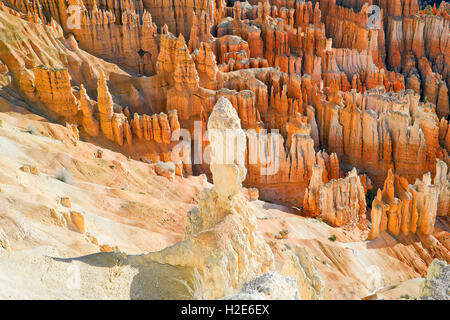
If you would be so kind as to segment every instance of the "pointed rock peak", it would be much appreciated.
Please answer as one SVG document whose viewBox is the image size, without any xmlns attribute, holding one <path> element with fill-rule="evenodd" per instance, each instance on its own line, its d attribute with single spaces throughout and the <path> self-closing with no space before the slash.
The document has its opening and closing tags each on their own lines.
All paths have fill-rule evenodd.
<svg viewBox="0 0 450 320">
<path fill-rule="evenodd" d="M 183 34 L 180 33 L 177 39 L 176 45 L 178 49 L 187 49 L 187 47 L 185 39 L 183 35 Z"/>
<path fill-rule="evenodd" d="M 228 99 L 222 96 L 218 100 L 214 107 L 213 111 L 209 118 L 208 125 L 208 129 L 217 129 L 221 130 L 230 129 L 241 129 L 240 119 L 235 109 L 231 103 Z"/>
<path fill-rule="evenodd" d="M 168 35 L 169 33 L 169 29 L 167 25 L 168 24 L 164 24 L 162 28 L 161 29 L 161 34 L 164 35 Z"/>
<path fill-rule="evenodd" d="M 108 91 L 108 88 L 106 79 L 105 75 L 103 71 L 100 71 L 100 73 L 97 84 L 98 89 L 102 90 L 103 91 Z"/>
<path fill-rule="evenodd" d="M 354 168 L 348 173 L 347 177 L 358 177 L 358 172 L 356 168 Z"/>
</svg>

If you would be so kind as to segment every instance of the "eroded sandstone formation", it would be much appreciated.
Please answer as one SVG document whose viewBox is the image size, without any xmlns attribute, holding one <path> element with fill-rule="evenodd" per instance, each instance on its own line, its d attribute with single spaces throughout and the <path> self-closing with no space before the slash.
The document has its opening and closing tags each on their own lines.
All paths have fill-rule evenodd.
<svg viewBox="0 0 450 320">
<path fill-rule="evenodd" d="M 365 211 L 364 196 L 373 181 L 375 187 L 381 187 L 392 169 L 411 185 L 429 171 L 439 189 L 438 208 L 443 213 L 448 206 L 444 165 L 448 166 L 450 142 L 448 84 L 448 16 L 445 3 L 429 12 L 421 12 L 417 0 L 388 1 L 380 0 L 366 1 L 353 0 L 294 1 L 274 0 L 227 3 L 223 1 L 171 1 L 163 4 L 153 1 L 57 1 L 53 4 L 46 1 L 9 0 L 1 3 L 0 13 L 2 21 L 12 21 L 16 28 L 6 28 L 0 56 L 5 97 L 18 99 L 38 112 L 73 129 L 76 136 L 94 143 L 105 144 L 139 160 L 172 167 L 177 176 L 205 173 L 214 180 L 214 168 L 205 159 L 209 158 L 210 146 L 207 124 L 217 102 L 224 98 L 230 101 L 246 131 L 247 148 L 242 150 L 246 174 L 243 182 L 246 187 L 258 188 L 262 199 L 304 208 L 304 214 L 322 214 L 330 224 L 341 226 L 362 221 Z M 381 10 L 379 19 L 370 25 L 370 5 L 378 5 Z M 354 168 L 362 173 L 357 180 L 353 173 L 345 174 Z M 390 231 L 397 233 L 394 223 Z M 69 4 L 78 11 L 69 11 Z"/>
<path fill-rule="evenodd" d="M 83 141 L 124 154 L 125 159 L 151 163 L 147 170 L 171 185 L 187 176 L 205 174 L 215 187 L 202 191 L 198 206 L 189 213 L 183 241 L 169 248 L 143 256 L 142 261 L 150 264 L 161 263 L 163 272 L 187 282 L 186 290 L 176 297 L 219 298 L 236 293 L 242 284 L 254 280 L 277 266 L 281 274 L 296 277 L 299 296 L 303 299 L 320 299 L 324 293 L 324 286 L 307 252 L 297 245 L 284 261 L 276 261 L 274 243 L 266 243 L 258 229 L 254 211 L 259 199 L 289 206 L 299 215 L 318 217 L 336 229 L 352 227 L 354 234 L 369 232 L 369 240 L 387 237 L 384 230 L 401 242 L 412 242 L 426 266 L 434 256 L 448 261 L 448 235 L 445 224 L 449 214 L 450 116 L 449 102 L 450 50 L 448 5 L 445 1 L 438 7 L 422 10 L 419 0 L 252 0 L 244 1 L 203 0 L 199 1 L 111 0 L 5 0 L 0 2 L 0 97 L 4 100 L 66 127 L 69 143 L 75 147 Z M 119 251 L 116 245 L 103 244 L 86 230 L 84 214 L 72 209 L 61 214 L 54 210 L 49 212 L 55 223 L 83 235 L 105 252 Z M 91 154 L 101 163 L 108 161 L 108 155 L 100 149 Z M 0 231 L 0 249 L 10 250 L 8 237 Z M 276 241 L 288 240 L 288 232 L 277 231 Z M 381 9 L 376 20 L 370 10 L 373 4 Z M 34 166 L 21 164 L 24 172 L 34 172 Z M 378 191 L 374 200 L 370 202 L 372 184 Z M 254 201 L 249 204 L 241 186 L 248 187 L 247 196 Z M 27 132 L 37 137 L 41 133 L 30 127 Z M 369 215 L 372 228 L 367 229 Z"/>
<path fill-rule="evenodd" d="M 184 269 L 189 277 L 196 277 L 204 291 L 199 298 L 216 299 L 232 294 L 243 284 L 273 269 L 274 258 L 270 249 L 257 229 L 256 219 L 245 198 L 240 192 L 246 173 L 244 164 L 245 134 L 241 127 L 237 113 L 229 101 L 222 97 L 216 104 L 208 122 L 208 128 L 210 132 L 212 155 L 211 167 L 213 173 L 214 185 L 213 189 L 204 189 L 201 194 L 199 206 L 188 213 L 188 219 L 183 242 L 159 252 L 150 253 L 144 257 L 160 263 Z"/>
<path fill-rule="evenodd" d="M 448 113 L 448 92 L 444 78 L 435 89 L 420 88 L 421 75 L 404 79 L 403 75 L 388 71 L 384 64 L 383 21 L 374 29 L 368 29 L 363 22 L 369 17 L 363 9 L 357 12 L 339 7 L 346 3 L 331 1 L 316 2 L 282 1 L 251 2 L 248 6 L 236 1 L 232 7 L 206 1 L 195 5 L 190 20 L 163 25 L 152 23 L 152 15 L 168 14 L 170 6 L 156 10 L 154 3 L 129 2 L 119 5 L 94 2 L 81 3 L 81 29 L 77 29 L 65 41 L 69 50 L 56 46 L 55 53 L 61 51 L 70 56 L 67 62 L 59 59 L 58 70 L 45 72 L 45 61 L 23 63 L 26 71 L 15 77 L 17 64 L 5 57 L 9 69 L 27 98 L 42 105 L 42 111 L 55 111 L 65 117 L 63 121 L 81 124 L 88 137 L 97 138 L 96 121 L 103 135 L 134 157 L 153 161 L 175 159 L 185 159 L 184 171 L 190 173 L 192 161 L 185 153 L 169 155 L 176 144 L 170 142 L 170 135 L 179 128 L 186 128 L 193 134 L 193 121 L 202 121 L 202 135 L 213 106 L 219 97 L 226 96 L 237 110 L 245 129 L 254 129 L 258 133 L 265 129 L 280 131 L 281 136 L 274 134 L 267 140 L 275 140 L 258 162 L 247 165 L 249 172 L 246 184 L 264 189 L 261 193 L 266 199 L 298 205 L 302 203 L 303 191 L 308 185 L 313 163 L 328 162 L 329 155 L 336 154 L 326 171 L 330 179 L 340 177 L 339 160 L 344 171 L 356 167 L 370 174 L 376 185 L 381 185 L 389 168 L 395 167 L 412 182 L 420 173 L 434 172 L 435 158 L 446 159 L 447 130 L 444 122 L 438 119 Z M 365 112 L 365 102 L 341 91 L 355 90 L 364 96 L 366 90 L 379 90 L 371 95 L 386 99 L 381 86 L 387 90 L 400 91 L 407 87 L 427 97 L 428 102 L 436 105 L 434 119 L 415 120 L 418 108 L 411 105 L 409 112 L 382 120 L 382 113 L 396 112 L 395 108 L 383 107 L 374 121 Z M 58 42 L 67 26 L 68 14 L 62 16 L 46 3 L 42 5 L 36 2 L 34 7 L 17 2 L 7 3 L 26 13 L 29 23 L 42 25 L 48 23 L 55 35 L 51 43 Z M 151 35 L 128 36 L 122 32 L 120 37 L 152 40 L 151 50 L 136 42 L 128 42 L 123 53 L 107 47 L 126 41 L 106 34 L 117 27 L 134 32 L 145 25 Z M 155 76 L 137 78 L 109 70 L 109 65 L 94 69 L 86 62 L 81 49 L 115 62 L 125 69 Z M 129 53 L 130 49 L 140 52 L 139 60 L 151 55 L 150 70 L 144 73 Z M 420 55 L 418 66 L 423 74 L 441 74 Z M 280 186 L 289 182 L 301 189 L 298 195 L 288 195 Z M 346 105 L 346 112 L 338 112 L 339 117 L 329 116 L 336 104 Z M 418 132 L 397 141 L 397 131 L 406 132 L 410 127 Z M 353 40 L 343 38 L 352 25 L 359 30 Z M 61 84 L 44 85 L 53 73 L 61 79 Z M 92 18 L 96 21 L 95 26 L 108 25 L 107 32 L 100 32 L 90 27 Z M 376 132 L 358 134 L 358 117 L 363 131 L 377 126 Z M 260 165 L 274 162 L 276 170 L 271 174 Z M 426 148 L 427 158 L 404 158 L 404 154 L 423 154 Z M 395 17 L 402 14 L 382 3 L 381 7 Z M 324 149 L 329 153 L 320 152 L 312 162 L 311 138 L 315 152 Z M 173 6 L 190 12 L 189 5 L 176 2 Z M 275 161 L 270 161 L 272 145 L 278 148 Z M 432 122 L 439 123 L 439 141 L 435 139 L 435 129 Z M 341 128 L 341 123 L 356 123 L 354 128 Z M 69 80 L 86 89 L 70 88 Z M 108 43 L 96 49 L 87 44 Z M 51 99 L 46 98 L 45 90 L 52 90 Z M 179 120 L 173 118 L 172 110 L 176 110 Z M 27 64 L 31 66 L 41 63 L 44 67 L 31 68 Z M 210 171 L 207 166 L 193 170 Z M 114 54 L 107 57 L 98 50 Z M 404 119 L 408 116 L 409 125 L 404 126 Z M 96 35 L 110 38 L 105 42 Z M 355 128 L 356 136 L 347 135 Z M 34 84 L 36 75 L 39 81 L 36 89 Z M 59 3 L 60 8 L 66 8 L 67 4 Z M 63 103 L 65 110 L 56 110 Z M 167 121 L 161 113 L 169 114 Z M 351 110 L 362 110 L 360 115 Z M 35 55 L 32 49 L 27 57 Z M 208 142 L 203 140 L 203 149 Z"/>
<path fill-rule="evenodd" d="M 330 93 L 332 100 L 317 102 L 318 126 L 323 145 L 329 150 L 336 153 L 346 166 L 353 166 L 365 171 L 373 178 L 375 185 L 379 186 L 384 179 L 389 169 L 396 167 L 397 172 L 407 178 L 410 183 L 414 182 L 420 173 L 435 172 L 435 159 L 449 152 L 439 144 L 439 127 L 445 127 L 444 122 L 441 126 L 432 105 L 419 103 L 419 96 L 408 90 L 395 93 L 387 93 L 382 89 L 376 88 L 363 94 L 353 93 L 346 94 L 337 97 Z"/>
<path fill-rule="evenodd" d="M 340 227 L 346 225 L 357 225 L 361 226 L 365 219 L 366 205 L 365 195 L 366 197 L 366 191 L 357 173 L 356 169 L 352 170 L 344 179 L 332 180 L 325 184 L 322 179 L 323 173 L 322 167 L 315 165 L 313 168 L 313 172 L 309 186 L 306 190 L 304 199 L 303 208 L 313 216 L 318 216 L 331 225 Z"/>
<path fill-rule="evenodd" d="M 383 60 L 386 59 L 386 65 L 390 70 L 399 71 L 407 75 L 407 85 L 429 101 L 437 105 L 437 110 L 439 117 L 448 116 L 449 98 L 448 94 L 449 72 L 449 33 L 450 21 L 445 1 L 440 8 L 434 8 L 431 12 L 419 11 L 419 1 L 415 0 L 395 1 L 380 0 L 364 1 L 344 1 L 328 0 L 320 2 L 328 37 L 332 37 L 339 47 L 370 51 L 375 62 L 378 66 L 383 67 Z M 375 5 L 380 8 L 379 19 L 372 19 L 367 15 L 375 13 L 368 10 L 369 5 Z M 354 37 L 347 37 L 344 31 L 353 30 Z M 369 26 L 371 21 L 373 26 Z"/>
<path fill-rule="evenodd" d="M 406 179 L 398 175 L 394 175 L 391 169 L 382 189 L 379 189 L 372 205 L 371 217 L 372 225 L 369 236 L 369 240 L 378 237 L 379 233 L 387 230 L 394 235 L 416 233 L 427 236 L 433 234 L 437 216 L 442 216 L 447 217 L 449 213 L 449 207 L 448 203 L 449 195 L 449 182 L 450 178 L 447 173 L 447 165 L 440 160 L 437 164 L 437 171 L 433 184 L 430 173 L 425 174 L 422 180 L 417 179 L 414 185 L 410 185 Z"/>
</svg>

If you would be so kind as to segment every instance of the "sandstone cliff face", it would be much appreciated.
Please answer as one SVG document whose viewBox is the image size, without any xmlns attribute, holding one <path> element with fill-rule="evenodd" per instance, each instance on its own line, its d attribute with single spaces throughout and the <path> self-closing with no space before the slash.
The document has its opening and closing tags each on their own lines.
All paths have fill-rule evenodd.
<svg viewBox="0 0 450 320">
<path fill-rule="evenodd" d="M 131 71 L 150 75 L 155 73 L 158 53 L 158 38 L 156 24 L 161 29 L 184 35 L 189 41 L 189 49 L 192 51 L 200 47 L 201 42 L 218 42 L 217 50 L 225 48 L 226 60 L 232 58 L 233 63 L 225 70 L 233 70 L 261 64 L 254 58 L 263 58 L 271 66 L 278 66 L 282 71 L 292 73 L 302 71 L 311 75 L 315 81 L 320 81 L 320 65 L 324 63 L 325 48 L 332 45 L 327 43 L 326 34 L 333 39 L 335 47 L 355 49 L 359 52 L 366 51 L 379 69 L 385 68 L 383 63 L 386 47 L 389 68 L 401 67 L 402 62 L 396 63 L 395 60 L 403 60 L 393 56 L 404 57 L 403 71 L 411 73 L 411 54 L 414 50 L 413 63 L 427 57 L 448 82 L 448 61 L 444 61 L 449 48 L 439 48 L 433 34 L 442 34 L 444 38 L 439 39 L 439 43 L 447 43 L 445 24 L 447 19 L 437 15 L 426 16 L 427 21 L 443 21 L 444 25 L 440 27 L 440 23 L 429 22 L 430 27 L 424 28 L 425 32 L 409 32 L 410 27 L 402 28 L 402 23 L 417 20 L 418 6 L 417 1 L 409 1 L 392 5 L 385 1 L 370 1 L 382 8 L 382 15 L 375 28 L 368 28 L 366 24 L 368 18 L 367 7 L 362 1 L 348 2 L 328 0 L 314 3 L 275 1 L 243 6 L 240 2 L 235 2 L 233 9 L 221 2 L 203 1 L 192 3 L 178 1 L 161 4 L 150 1 L 129 2 L 106 5 L 95 1 L 86 6 L 77 2 L 81 9 L 81 28 L 67 28 L 67 4 L 59 1 L 55 7 L 37 2 L 34 6 L 27 5 L 22 1 L 16 1 L 13 5 L 25 12 L 30 12 L 45 20 L 45 16 L 50 16 L 60 23 L 65 31 L 73 31 L 82 48 L 90 52 L 115 62 Z M 232 41 L 247 46 L 247 50 L 236 50 L 228 54 L 229 46 L 223 36 L 227 34 L 233 34 L 242 38 Z M 445 99 L 445 88 L 439 85 L 436 91 L 441 91 L 439 104 L 448 105 L 448 99 Z M 214 40 L 211 32 L 213 24 L 218 24 L 218 41 Z M 426 75 L 422 75 L 424 85 L 429 86 L 431 81 L 426 81 Z M 432 48 L 425 54 L 421 54 L 425 47 Z M 244 19 L 254 20 L 251 26 Z M 95 41 L 99 39 L 103 46 L 98 46 Z M 422 42 L 429 42 L 430 46 L 423 45 Z M 225 21 L 220 20 L 226 16 L 230 16 Z M 152 23 L 152 15 L 157 24 Z M 346 37 L 350 33 L 356 37 Z M 388 38 L 385 44 L 385 32 Z M 434 97 L 425 94 L 430 99 Z M 216 52 L 217 56 L 224 57 Z"/>
<path fill-rule="evenodd" d="M 34 69 L 35 95 L 40 102 L 46 107 L 60 116 L 65 117 L 75 116 L 78 110 L 77 102 L 72 92 L 70 84 L 69 77 L 67 70 L 62 69 L 62 70 L 49 69 L 45 67 L 38 67 Z"/>
<path fill-rule="evenodd" d="M 80 89 L 80 107 L 82 114 L 82 125 L 84 129 L 90 136 L 94 137 L 98 136 L 99 132 L 99 125 L 98 121 L 94 118 L 94 107 L 93 103 L 90 98 L 89 98 L 83 85 L 82 85 Z"/>
<path fill-rule="evenodd" d="M 383 15 L 379 20 L 374 21 L 374 25 L 369 28 L 368 25 L 369 14 L 368 9 L 368 4 L 364 4 L 357 13 L 351 8 L 347 8 L 336 4 L 336 0 L 320 1 L 321 10 L 323 13 L 323 19 L 328 37 L 333 39 L 333 44 L 339 48 L 344 48 L 355 49 L 359 51 L 367 50 L 372 57 L 376 65 L 381 68 L 384 67 L 385 51 L 384 52 L 385 42 L 385 35 L 382 26 Z M 349 34 L 354 35 L 349 37 Z"/>
<path fill-rule="evenodd" d="M 232 13 L 233 19 L 226 20 L 220 24 L 217 32 L 219 37 L 229 34 L 241 37 L 248 43 L 251 58 L 264 58 L 270 66 L 279 67 L 281 71 L 290 74 L 304 72 L 310 74 L 314 80 L 320 82 L 321 72 L 320 64 L 327 42 L 324 32 L 324 27 L 320 22 L 320 11 L 316 5 L 313 9 L 311 3 L 296 3 L 296 7 L 287 9 L 282 7 L 272 6 L 268 1 L 257 5 L 241 7 L 239 2 L 235 3 Z M 244 17 L 248 17 L 253 22 L 251 26 L 244 21 Z M 310 20 L 314 25 L 309 25 Z"/>
<path fill-rule="evenodd" d="M 40 90 L 42 98 L 53 105 L 61 103 L 69 110 L 68 114 L 72 117 L 75 110 L 73 99 L 71 95 L 77 96 L 78 87 L 83 84 L 89 97 L 96 97 L 97 81 L 102 70 L 107 76 L 113 72 L 115 77 L 111 80 L 111 84 L 119 95 L 130 88 L 123 84 L 125 73 L 117 67 L 90 55 L 78 48 L 77 42 L 71 37 L 64 39 L 61 27 L 53 20 L 47 26 L 33 14 L 22 15 L 2 4 L 1 10 L 1 20 L 10 23 L 4 29 L 6 50 L 2 50 L 1 59 L 8 69 L 12 79 L 13 90 L 19 91 L 22 96 L 41 107 L 41 112 L 50 111 L 49 107 L 40 105 L 39 104 L 36 90 Z M 122 95 L 120 99 L 132 103 L 134 108 L 142 108 L 142 102 L 135 98 L 129 91 L 128 96 Z M 59 116 L 52 113 L 53 119 Z M 42 90 L 54 92 L 53 95 Z M 56 108 L 64 108 L 61 104 Z M 36 75 L 39 79 L 36 84 Z"/>
<path fill-rule="evenodd" d="M 442 161 L 438 161 L 436 165 L 436 174 L 432 183 L 436 186 L 438 194 L 438 201 L 437 216 L 441 216 L 445 217 L 450 215 L 450 184 L 449 186 L 450 180 L 450 172 L 448 172 L 448 167 L 446 163 Z"/>
<path fill-rule="evenodd" d="M 128 1 L 117 3 L 111 2 L 107 4 L 100 1 L 93 1 L 86 5 L 83 1 L 74 1 L 70 3 L 63 1 L 57 1 L 53 3 L 46 1 L 34 1 L 34 6 L 29 6 L 27 1 L 6 1 L 23 12 L 36 14 L 42 21 L 47 22 L 49 16 L 67 32 L 71 32 L 75 37 L 81 48 L 92 54 L 122 65 L 126 69 L 136 73 L 149 74 L 155 74 L 155 64 L 158 52 L 156 39 L 157 27 L 152 21 L 152 16 L 143 6 L 141 1 Z"/>
<path fill-rule="evenodd" d="M 223 3 L 209 0 L 192 2 L 184 0 L 157 1 L 153 0 L 145 1 L 132 1 L 128 0 L 119 2 L 107 1 L 94 1 L 84 2 L 79 0 L 68 3 L 61 0 L 51 3 L 47 1 L 34 1 L 32 5 L 27 0 L 9 1 L 7 3 L 25 13 L 33 13 L 43 21 L 47 22 L 48 17 L 61 25 L 64 31 L 73 33 L 81 48 L 92 54 L 121 65 L 127 70 L 135 73 L 151 75 L 155 74 L 155 66 L 158 53 L 158 28 L 165 28 L 176 34 L 182 34 L 187 38 L 192 34 L 200 37 L 200 41 L 206 40 L 202 33 L 208 33 L 212 23 L 220 20 L 223 15 Z M 209 27 L 204 25 L 208 22 Z"/>
<path fill-rule="evenodd" d="M 283 139 L 281 135 L 277 134 L 271 134 L 257 142 L 258 150 L 249 150 L 247 161 L 249 169 L 249 174 L 245 184 L 257 187 L 264 199 L 300 206 L 302 205 L 306 187 L 307 187 L 312 175 L 314 165 L 319 164 L 324 167 L 323 174 L 323 178 L 326 182 L 331 179 L 340 177 L 339 162 L 336 154 L 329 155 L 325 152 L 315 152 L 313 139 L 308 135 L 300 134 L 296 134 L 291 137 L 291 144 L 290 149 L 286 150 L 283 146 Z M 258 163 L 251 160 L 259 154 Z M 291 186 L 290 190 L 283 190 L 287 185 Z"/>
<path fill-rule="evenodd" d="M 450 149 L 450 125 L 448 121 L 443 118 L 442 118 L 439 124 L 439 140 L 442 147 L 443 147 L 448 153 Z"/>
</svg>

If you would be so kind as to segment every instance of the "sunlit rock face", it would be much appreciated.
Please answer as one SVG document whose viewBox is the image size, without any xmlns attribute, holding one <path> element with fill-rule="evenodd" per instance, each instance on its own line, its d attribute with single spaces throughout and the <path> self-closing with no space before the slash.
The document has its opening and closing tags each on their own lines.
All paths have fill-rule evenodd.
<svg viewBox="0 0 450 320">
<path fill-rule="evenodd" d="M 429 173 L 425 174 L 421 180 L 417 179 L 414 185 L 409 184 L 405 178 L 394 174 L 390 170 L 383 189 L 379 189 L 376 197 L 373 203 L 371 215 L 372 219 L 372 228 L 369 234 L 369 239 L 374 239 L 382 232 L 387 230 L 394 235 L 416 233 L 426 236 L 432 236 L 437 216 L 447 217 L 449 212 L 448 205 L 449 184 L 450 178 L 447 173 L 447 165 L 442 161 L 438 161 L 436 165 L 437 170 L 435 178 L 433 182 Z M 444 255 L 448 256 L 448 252 Z"/>
<path fill-rule="evenodd" d="M 364 215 L 366 211 L 365 190 L 357 173 L 356 169 L 351 171 L 346 178 L 330 181 L 325 185 L 322 180 L 323 172 L 322 167 L 315 165 L 313 168 L 313 172 L 309 188 L 307 189 L 304 204 L 304 209 L 308 210 L 313 215 L 318 215 L 325 221 L 331 225 L 336 226 L 342 226 L 352 224 L 361 224 L 364 219 Z"/>
</svg>

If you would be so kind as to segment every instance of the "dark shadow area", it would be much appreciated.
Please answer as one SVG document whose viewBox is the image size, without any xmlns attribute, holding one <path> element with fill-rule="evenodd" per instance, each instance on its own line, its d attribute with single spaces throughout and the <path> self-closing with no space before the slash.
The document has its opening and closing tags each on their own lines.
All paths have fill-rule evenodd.
<svg viewBox="0 0 450 320">
<path fill-rule="evenodd" d="M 436 218 L 435 227 L 436 227 L 448 233 L 450 233 L 450 221 L 449 217 L 438 217 Z"/>
<path fill-rule="evenodd" d="M 79 261 L 87 264 L 91 266 L 98 267 L 111 268 L 115 266 L 122 265 L 127 265 L 129 264 L 128 260 L 128 256 L 124 254 L 113 252 L 103 252 L 72 258 L 64 258 L 50 257 L 56 261 L 69 263 L 73 261 Z"/>
<path fill-rule="evenodd" d="M 69 263 L 73 261 L 79 261 L 94 267 L 109 268 L 117 266 L 130 266 L 137 269 L 138 273 L 134 276 L 130 284 L 130 299 L 135 300 L 184 300 L 193 299 L 200 294 L 201 286 L 197 276 L 197 272 L 192 268 L 168 265 L 155 262 L 145 257 L 145 255 L 126 255 L 122 253 L 113 253 L 98 253 L 72 258 L 62 258 L 50 257 L 56 261 Z"/>
<path fill-rule="evenodd" d="M 179 267 L 166 264 L 162 264 L 152 261 L 145 261 L 145 258 L 141 257 L 132 266 L 136 267 L 139 271 L 133 279 L 130 288 L 130 298 L 133 300 L 183 300 L 194 299 L 198 292 L 197 290 L 199 286 L 195 287 L 196 280 L 195 271 L 191 268 Z"/>
</svg>

